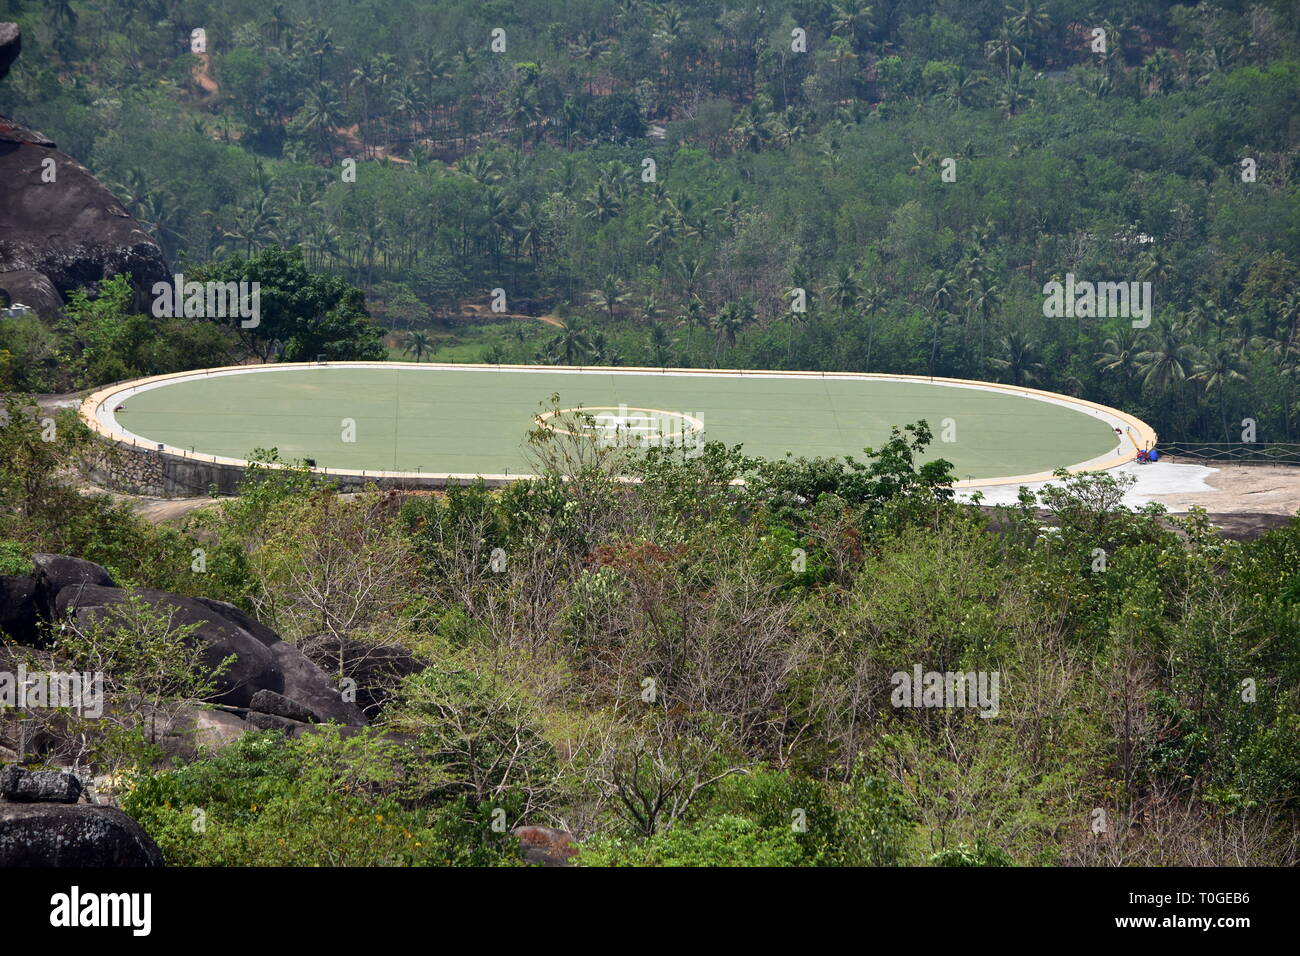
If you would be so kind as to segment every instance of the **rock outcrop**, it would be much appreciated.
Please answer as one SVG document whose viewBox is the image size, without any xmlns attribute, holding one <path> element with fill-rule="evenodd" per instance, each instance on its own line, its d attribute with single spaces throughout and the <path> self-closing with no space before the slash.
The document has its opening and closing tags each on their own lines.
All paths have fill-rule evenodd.
<svg viewBox="0 0 1300 956">
<path fill-rule="evenodd" d="M 0 768 L 0 800 L 17 803 L 51 803 L 74 804 L 80 799 L 83 787 L 80 780 L 73 774 L 64 771 L 54 770 L 28 771 L 15 765 Z"/>
<path fill-rule="evenodd" d="M 0 80 L 8 74 L 11 65 L 17 58 L 21 50 L 21 34 L 17 23 L 4 22 L 0 24 Z"/>
<path fill-rule="evenodd" d="M 160 849 L 135 820 L 116 808 L 82 804 L 70 805 L 59 803 L 0 803 L 0 867 L 131 867 L 162 866 L 164 861 Z"/>
<path fill-rule="evenodd" d="M 426 668 L 429 664 L 399 645 L 376 645 L 349 638 L 329 635 L 319 635 L 303 639 L 302 651 L 313 665 L 328 673 L 341 674 L 356 684 L 356 704 L 368 718 L 375 719 L 396 693 L 403 679 Z"/>
<path fill-rule="evenodd" d="M 170 276 L 161 247 L 122 205 L 86 168 L 58 149 L 46 136 L 0 115 L 0 286 L 12 303 L 23 303 L 44 316 L 58 311 L 69 291 L 83 286 L 94 289 L 100 281 L 122 273 L 129 275 L 136 293 L 136 307 L 145 310 L 152 300 L 151 285 Z M 17 24 L 0 22 L 0 77 L 7 73 L 22 46 Z"/>
<path fill-rule="evenodd" d="M 31 575 L 0 576 L 0 635 L 15 643 L 0 646 L 0 670 L 16 671 L 19 662 L 30 672 L 37 667 L 61 671 L 56 649 L 46 646 L 60 624 L 73 621 L 84 627 L 115 618 L 133 595 L 165 614 L 172 627 L 190 628 L 187 640 L 195 643 L 209 667 L 234 658 L 216 682 L 216 692 L 210 702 L 216 709 L 186 708 L 169 718 L 162 742 L 166 753 L 187 754 L 200 744 L 220 745 L 247 729 L 276 729 L 295 736 L 330 722 L 354 729 L 369 723 L 359 707 L 343 697 L 325 672 L 294 646 L 232 604 L 205 598 L 192 598 L 152 589 L 120 589 L 105 567 L 64 555 L 36 554 Z M 29 729 L 21 748 L 26 754 L 51 755 L 58 722 L 53 718 Z"/>
<path fill-rule="evenodd" d="M 38 639 L 37 629 L 39 620 L 36 580 L 32 575 L 0 575 L 0 634 L 7 634 L 12 640 L 24 645 L 34 645 Z"/>
<path fill-rule="evenodd" d="M 134 820 L 118 809 L 78 802 L 83 798 L 83 782 L 71 773 L 55 770 L 28 771 L 16 765 L 0 766 L 0 867 L 117 867 L 162 866 L 164 861 L 158 846 Z"/>
<path fill-rule="evenodd" d="M 249 708 L 253 713 L 276 716 L 306 724 L 320 722 L 315 714 L 306 707 L 283 695 L 266 689 L 257 691 Z"/>
<path fill-rule="evenodd" d="M 263 689 L 280 690 L 283 686 L 283 678 L 269 650 L 244 630 L 219 616 L 193 599 L 151 589 L 140 589 L 134 592 L 96 585 L 66 587 L 57 593 L 54 606 L 56 620 L 70 618 L 86 629 L 103 619 L 111 620 L 121 612 L 117 609 L 134 593 L 151 605 L 169 612 L 172 627 L 193 627 L 188 639 L 200 647 L 205 666 L 216 668 L 229 658 L 235 658 L 216 680 L 217 693 L 212 702 L 247 708 L 257 691 Z"/>
</svg>

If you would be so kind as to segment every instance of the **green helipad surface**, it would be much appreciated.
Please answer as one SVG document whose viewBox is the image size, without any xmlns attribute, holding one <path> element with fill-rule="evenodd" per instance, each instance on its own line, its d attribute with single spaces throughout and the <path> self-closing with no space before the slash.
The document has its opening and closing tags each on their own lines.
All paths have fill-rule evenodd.
<svg viewBox="0 0 1300 956">
<path fill-rule="evenodd" d="M 864 446 L 880 447 L 891 427 L 926 419 L 936 435 L 930 456 L 952 460 L 957 477 L 979 479 L 1045 472 L 1106 457 L 1120 445 L 1111 421 L 1095 412 L 1003 391 L 907 380 L 555 370 L 489 369 L 438 366 L 271 366 L 177 378 L 118 395 L 106 404 L 125 433 L 197 453 L 244 459 L 256 448 L 277 448 L 284 458 L 311 458 L 325 468 L 464 474 L 521 474 L 531 470 L 525 437 L 556 392 L 562 408 L 648 409 L 680 413 L 703 421 L 707 439 L 743 445 L 746 453 L 768 457 L 860 454 Z M 939 441 L 943 420 L 951 419 L 956 441 Z M 344 419 L 355 420 L 355 442 L 344 442 Z"/>
</svg>

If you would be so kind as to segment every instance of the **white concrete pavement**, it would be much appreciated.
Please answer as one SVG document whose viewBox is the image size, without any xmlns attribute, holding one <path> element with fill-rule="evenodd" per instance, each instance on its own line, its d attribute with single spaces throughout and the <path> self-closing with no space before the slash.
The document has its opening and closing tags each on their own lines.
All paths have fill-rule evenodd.
<svg viewBox="0 0 1300 956">
<path fill-rule="evenodd" d="M 1164 495 L 1207 492 L 1212 494 L 1217 490 L 1207 481 L 1218 469 L 1192 464 L 1180 464 L 1161 461 L 1143 464 L 1132 462 L 1112 468 L 1109 473 L 1116 475 L 1126 474 L 1134 476 L 1136 481 L 1124 496 L 1123 505 L 1132 508 L 1138 508 Z M 1008 484 L 960 489 L 957 496 L 961 500 L 969 500 L 973 492 L 979 491 L 983 493 L 982 505 L 1011 505 L 1016 503 L 1020 487 L 1026 487 L 1037 492 L 1054 482 L 1044 481 L 1020 485 Z M 1187 511 L 1187 505 L 1167 505 L 1170 511 Z"/>
</svg>

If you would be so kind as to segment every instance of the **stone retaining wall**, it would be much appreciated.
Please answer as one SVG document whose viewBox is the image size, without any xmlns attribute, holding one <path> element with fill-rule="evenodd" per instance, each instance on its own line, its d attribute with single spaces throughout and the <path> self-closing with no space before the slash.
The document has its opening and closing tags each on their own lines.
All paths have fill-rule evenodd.
<svg viewBox="0 0 1300 956">
<path fill-rule="evenodd" d="M 160 498 L 236 495 L 247 466 L 207 461 L 193 457 L 183 457 L 101 438 L 94 450 L 83 459 L 83 469 L 87 477 L 97 485 L 114 491 Z M 459 484 L 478 479 L 439 475 L 435 476 L 375 477 L 331 473 L 328 469 L 314 469 L 322 479 L 337 483 L 342 492 L 357 492 L 369 487 L 400 490 L 444 488 L 449 484 Z M 504 487 L 510 480 L 492 476 L 481 479 L 489 487 Z"/>
</svg>

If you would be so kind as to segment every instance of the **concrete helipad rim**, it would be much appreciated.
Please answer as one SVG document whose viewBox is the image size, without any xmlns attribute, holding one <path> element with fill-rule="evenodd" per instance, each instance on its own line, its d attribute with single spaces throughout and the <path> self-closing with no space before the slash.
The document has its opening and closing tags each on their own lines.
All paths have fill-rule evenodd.
<svg viewBox="0 0 1300 956">
<path fill-rule="evenodd" d="M 113 409 L 132 394 L 185 379 L 299 369 L 331 367 L 391 369 L 405 367 L 427 370 L 652 375 L 758 378 L 817 378 L 843 380 L 886 381 L 937 384 L 1001 392 L 1069 407 L 1107 422 L 1122 435 L 1114 452 L 1064 468 L 1069 473 L 1105 471 L 1136 459 L 1140 448 L 1155 446 L 1157 435 L 1153 428 L 1135 416 L 1111 407 L 1054 392 L 1021 386 L 953 378 L 876 373 L 634 367 L 387 362 L 383 361 L 337 361 L 225 366 L 174 373 L 116 383 L 91 393 L 81 402 L 79 417 L 94 433 L 110 441 L 190 461 L 247 468 L 253 461 L 192 452 L 132 434 L 117 422 Z M 536 478 L 528 474 L 485 474 L 367 470 L 316 467 L 308 470 L 324 476 L 420 482 L 463 482 L 481 479 L 493 485 Z M 974 488 L 1042 482 L 1054 478 L 1054 471 L 1030 474 L 954 481 L 953 488 Z M 263 467 L 286 468 L 291 465 L 256 463 Z"/>
</svg>

